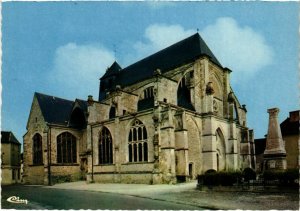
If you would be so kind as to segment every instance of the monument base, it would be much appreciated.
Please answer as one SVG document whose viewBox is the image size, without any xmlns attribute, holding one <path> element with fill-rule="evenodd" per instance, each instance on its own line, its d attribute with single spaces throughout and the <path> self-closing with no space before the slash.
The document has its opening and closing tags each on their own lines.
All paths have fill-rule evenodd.
<svg viewBox="0 0 300 211">
<path fill-rule="evenodd" d="M 276 157 L 269 155 L 264 155 L 264 169 L 267 170 L 285 170 L 287 167 L 286 159 L 286 155 L 276 155 Z"/>
</svg>

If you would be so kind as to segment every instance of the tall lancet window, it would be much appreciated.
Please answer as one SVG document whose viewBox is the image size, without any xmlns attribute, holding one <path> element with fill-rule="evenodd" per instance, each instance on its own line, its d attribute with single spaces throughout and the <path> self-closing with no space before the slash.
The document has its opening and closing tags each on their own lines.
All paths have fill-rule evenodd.
<svg viewBox="0 0 300 211">
<path fill-rule="evenodd" d="M 57 163 L 64 164 L 76 163 L 77 161 L 77 154 L 76 137 L 72 135 L 72 134 L 68 132 L 65 132 L 57 136 Z"/>
<path fill-rule="evenodd" d="M 42 143 L 42 136 L 38 133 L 34 135 L 33 140 L 33 165 L 39 165 L 43 164 L 43 160 Z"/>
<path fill-rule="evenodd" d="M 112 139 L 111 135 L 109 131 L 105 126 L 100 133 L 99 136 L 99 164 L 112 164 L 113 162 L 113 146 Z"/>
<path fill-rule="evenodd" d="M 141 121 L 137 120 L 135 120 L 129 131 L 128 146 L 128 161 L 131 162 L 147 162 L 148 160 L 148 145 L 147 140 L 148 136 L 147 135 L 147 131 L 145 126 Z"/>
</svg>

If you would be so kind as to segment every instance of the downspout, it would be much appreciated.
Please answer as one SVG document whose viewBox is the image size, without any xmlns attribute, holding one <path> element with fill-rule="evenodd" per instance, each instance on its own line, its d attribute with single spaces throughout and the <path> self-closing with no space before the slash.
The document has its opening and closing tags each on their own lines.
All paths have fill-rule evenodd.
<svg viewBox="0 0 300 211">
<path fill-rule="evenodd" d="M 47 135 L 47 173 L 48 181 L 48 185 L 50 185 L 50 168 L 49 153 L 49 134 L 50 130 L 49 128 Z"/>
<path fill-rule="evenodd" d="M 52 135 L 51 137 L 51 127 L 50 130 L 50 157 L 49 155 L 50 159 L 49 161 L 50 163 L 49 169 L 50 171 L 50 185 L 52 185 L 52 181 L 51 168 L 51 158 L 52 160 L 51 153 L 51 141 L 52 143 L 51 139 Z"/>
<path fill-rule="evenodd" d="M 48 151 L 47 149 L 48 165 L 48 185 L 50 186 L 52 185 L 51 176 L 51 127 L 49 127 L 49 133 L 47 141 Z"/>
<path fill-rule="evenodd" d="M 94 167 L 93 163 L 93 159 L 94 161 L 93 156 L 93 139 L 92 126 L 91 127 L 91 144 L 92 154 L 91 152 L 92 158 L 92 179 L 91 177 L 92 181 L 90 182 L 94 182 L 94 170 L 93 165 Z"/>
</svg>

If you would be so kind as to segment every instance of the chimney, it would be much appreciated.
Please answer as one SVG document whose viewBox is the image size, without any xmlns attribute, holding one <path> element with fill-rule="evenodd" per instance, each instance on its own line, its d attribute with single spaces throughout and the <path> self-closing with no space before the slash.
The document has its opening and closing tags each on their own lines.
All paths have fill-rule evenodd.
<svg viewBox="0 0 300 211">
<path fill-rule="evenodd" d="M 289 116 L 290 120 L 288 121 L 293 122 L 299 121 L 299 111 L 300 113 L 299 109 L 298 111 L 293 111 L 289 113 Z"/>
<path fill-rule="evenodd" d="M 88 95 L 88 99 L 87 102 L 89 106 L 92 106 L 94 102 L 93 97 L 92 95 Z"/>
</svg>

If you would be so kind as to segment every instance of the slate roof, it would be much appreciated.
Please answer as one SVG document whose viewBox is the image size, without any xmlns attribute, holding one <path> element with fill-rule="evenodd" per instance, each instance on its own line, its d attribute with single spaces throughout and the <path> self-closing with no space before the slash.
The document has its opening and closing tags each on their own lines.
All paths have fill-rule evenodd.
<svg viewBox="0 0 300 211">
<path fill-rule="evenodd" d="M 122 69 L 120 65 L 115 61 L 107 70 L 105 74 L 103 75 L 101 79 L 103 79 L 113 75 L 117 75 L 121 69 Z"/>
<path fill-rule="evenodd" d="M 8 131 L 1 131 L 1 143 L 12 143 L 16 144 L 21 145 L 21 144 L 16 138 L 12 132 Z"/>
<path fill-rule="evenodd" d="M 152 98 L 143 99 L 138 101 L 138 111 L 140 111 L 152 108 L 154 107 L 154 97 L 150 97 Z"/>
<path fill-rule="evenodd" d="M 79 102 L 78 103 L 80 107 L 83 111 L 87 112 L 87 109 L 88 105 L 87 101 L 79 99 L 76 99 L 75 102 Z"/>
<path fill-rule="evenodd" d="M 290 116 L 291 114 L 291 113 L 295 114 L 298 116 L 294 119 L 293 119 L 290 117 L 283 121 L 280 125 L 281 131 L 283 136 L 292 135 L 298 135 L 299 133 L 299 111 L 294 111 L 294 112 L 290 112 Z"/>
<path fill-rule="evenodd" d="M 39 93 L 35 93 L 35 95 L 37 99 L 41 109 L 44 118 L 46 122 L 51 123 L 58 124 L 67 125 L 73 106 L 73 101 L 68 100 L 56 97 L 43 94 Z"/>
<path fill-rule="evenodd" d="M 254 140 L 255 144 L 255 154 L 258 155 L 263 154 L 266 146 L 266 138 L 262 138 L 260 139 L 256 139 Z"/>
<path fill-rule="evenodd" d="M 116 62 L 111 66 L 109 71 L 107 71 L 101 79 L 106 78 L 110 74 L 114 73 L 114 74 L 118 73 L 117 79 L 115 82 L 116 86 L 118 84 L 122 86 L 130 85 L 135 83 L 152 77 L 153 73 L 156 69 L 160 69 L 162 73 L 164 73 L 170 70 L 193 61 L 201 56 L 205 55 L 209 57 L 213 63 L 221 67 L 223 67 L 198 33 L 193 35 L 170 46 L 133 64 L 132 64 L 125 68 L 120 70 Z"/>
</svg>

